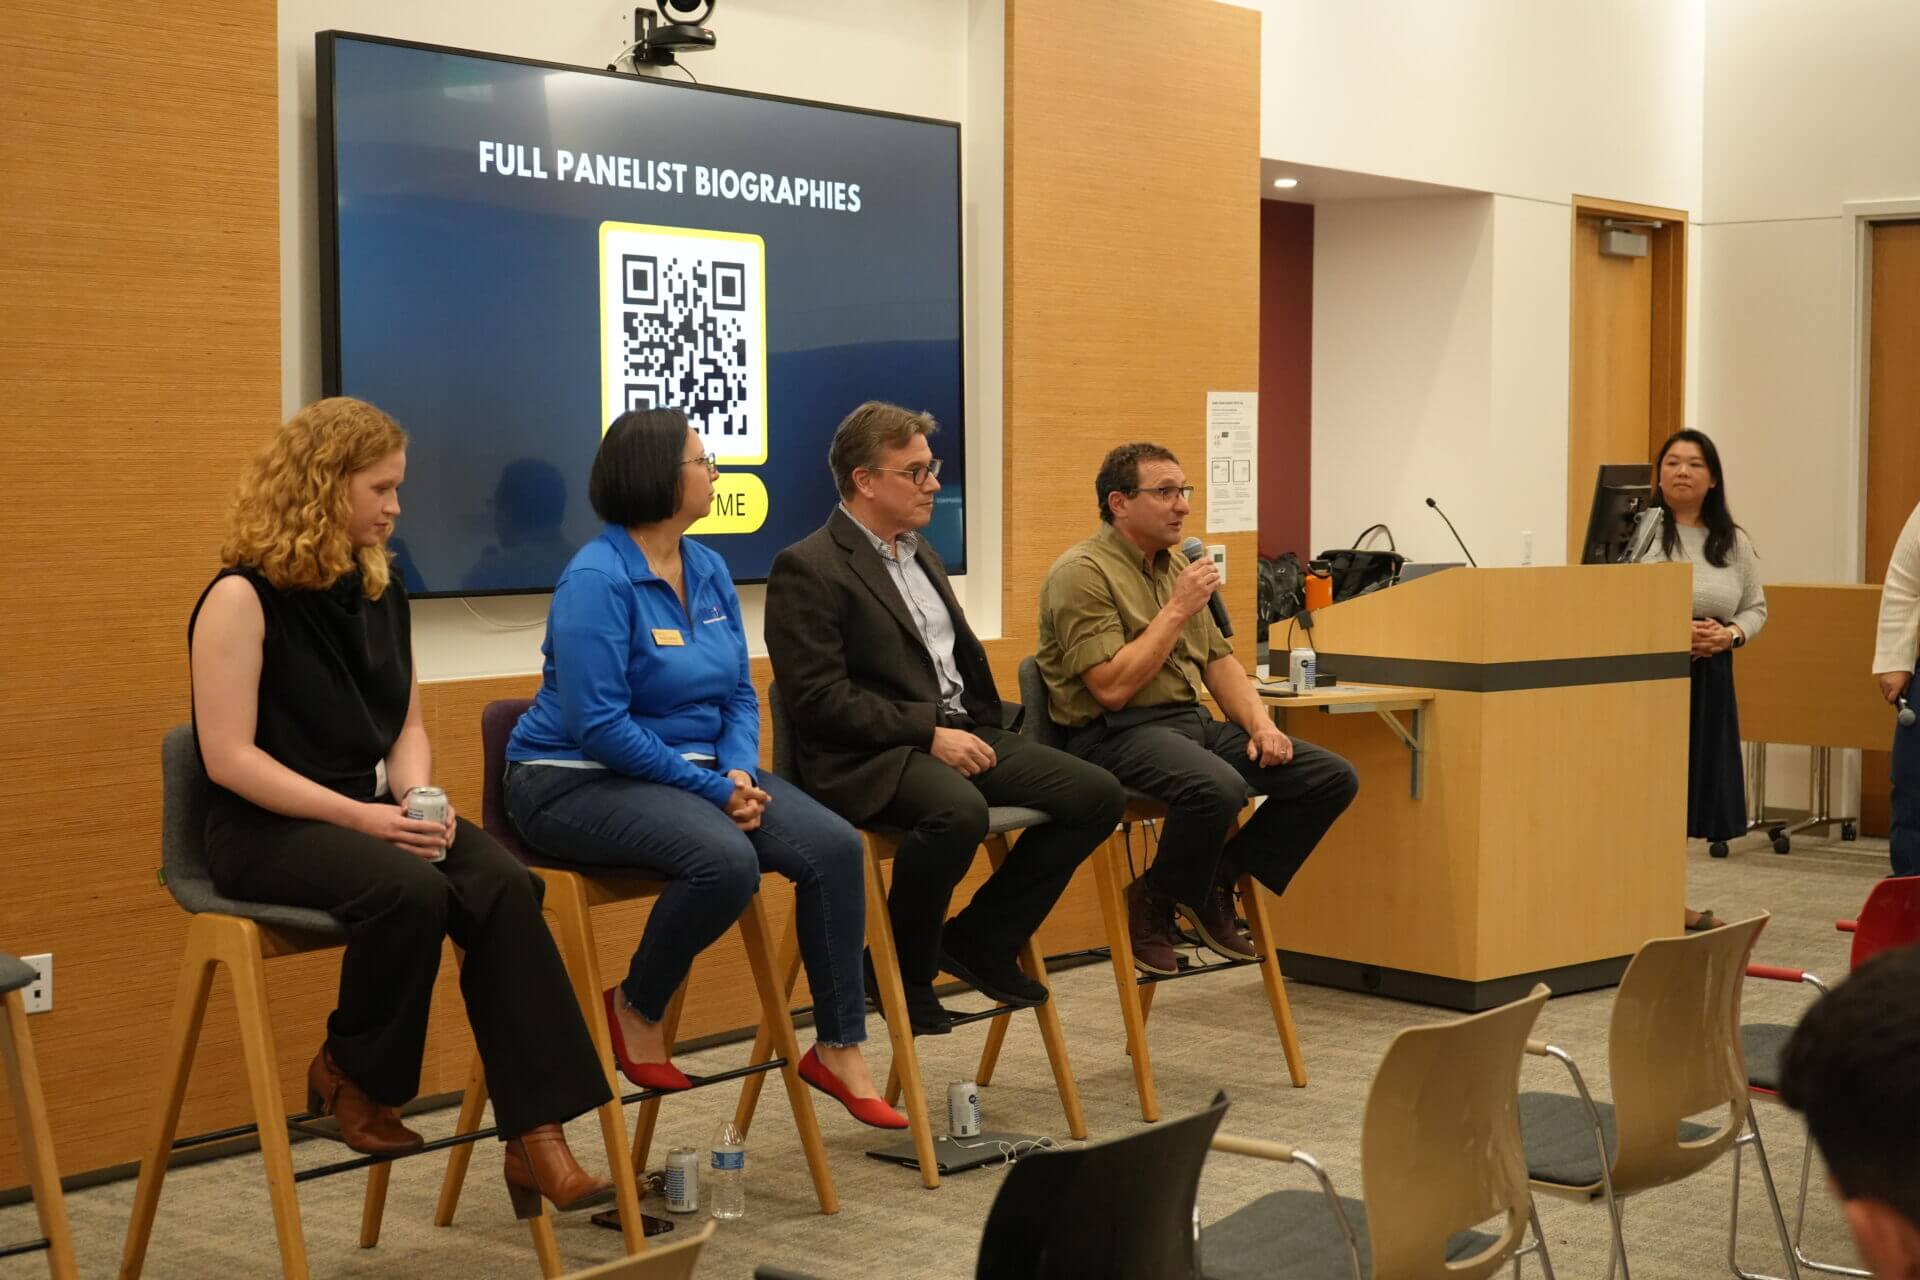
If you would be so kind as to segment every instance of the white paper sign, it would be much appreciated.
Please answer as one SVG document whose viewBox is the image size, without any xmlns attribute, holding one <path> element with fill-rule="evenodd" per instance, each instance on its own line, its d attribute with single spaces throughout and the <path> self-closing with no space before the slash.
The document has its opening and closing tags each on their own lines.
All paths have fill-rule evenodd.
<svg viewBox="0 0 1920 1280">
<path fill-rule="evenodd" d="M 1257 479 L 1258 455 L 1258 392 L 1211 391 L 1207 392 L 1206 421 L 1205 529 L 1212 534 L 1258 530 Z"/>
</svg>

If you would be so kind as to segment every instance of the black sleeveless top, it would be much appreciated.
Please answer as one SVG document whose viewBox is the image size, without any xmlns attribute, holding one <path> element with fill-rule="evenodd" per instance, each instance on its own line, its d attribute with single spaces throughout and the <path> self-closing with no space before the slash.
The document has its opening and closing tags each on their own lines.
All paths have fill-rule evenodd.
<svg viewBox="0 0 1920 1280">
<path fill-rule="evenodd" d="M 275 588 L 253 567 L 224 568 L 202 594 L 189 621 L 189 644 L 208 590 L 223 577 L 241 576 L 255 589 L 265 621 L 254 743 L 291 770 L 358 801 L 372 800 L 376 792 L 376 764 L 386 757 L 403 726 L 411 694 L 412 666 L 408 596 L 396 575 L 378 600 L 367 600 L 357 568 L 325 590 Z"/>
</svg>

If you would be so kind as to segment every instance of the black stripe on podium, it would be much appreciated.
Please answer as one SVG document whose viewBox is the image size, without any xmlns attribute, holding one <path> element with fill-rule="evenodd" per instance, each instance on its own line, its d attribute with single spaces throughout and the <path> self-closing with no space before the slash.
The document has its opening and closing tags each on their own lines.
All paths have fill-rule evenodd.
<svg viewBox="0 0 1920 1280">
<path fill-rule="evenodd" d="M 1496 663 L 1474 663 L 1341 654 L 1319 652 L 1317 669 L 1344 681 L 1480 693 L 1532 690 L 1688 678 L 1690 659 L 1687 653 L 1658 653 Z"/>
</svg>

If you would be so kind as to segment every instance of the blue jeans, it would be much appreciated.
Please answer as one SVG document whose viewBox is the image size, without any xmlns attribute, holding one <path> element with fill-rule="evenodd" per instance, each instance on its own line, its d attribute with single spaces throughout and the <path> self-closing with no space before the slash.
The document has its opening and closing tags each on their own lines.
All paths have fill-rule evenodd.
<svg viewBox="0 0 1920 1280">
<path fill-rule="evenodd" d="M 1892 874 L 1896 876 L 1920 875 L 1920 724 L 1906 727 L 1896 727 L 1892 746 L 1891 783 L 1890 857 Z M 1910 687 L 1909 697 L 1920 697 L 1920 688 Z M 1920 677 L 1916 677 L 1916 686 L 1920 686 Z"/>
<path fill-rule="evenodd" d="M 768 773 L 758 783 L 771 796 L 758 829 L 744 833 L 712 802 L 687 790 L 602 770 L 515 763 L 507 770 L 505 794 L 509 816 L 524 839 L 545 857 L 582 866 L 645 870 L 668 880 L 651 913 L 621 989 L 642 1017 L 658 1022 L 698 954 L 737 921 L 758 888 L 763 868 L 779 872 L 795 884 L 800 951 L 815 1001 L 815 1024 L 820 1042 L 830 1046 L 856 1045 L 866 1039 L 862 967 L 865 895 L 862 843 L 854 828 L 793 785 Z"/>
</svg>

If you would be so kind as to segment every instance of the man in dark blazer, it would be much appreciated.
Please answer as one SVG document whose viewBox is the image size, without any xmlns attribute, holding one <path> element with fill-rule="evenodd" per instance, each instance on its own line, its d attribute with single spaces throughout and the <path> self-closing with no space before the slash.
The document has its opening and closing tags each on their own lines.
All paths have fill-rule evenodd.
<svg viewBox="0 0 1920 1280">
<path fill-rule="evenodd" d="M 1000 699 L 984 649 L 968 625 L 937 553 L 916 535 L 931 519 L 940 470 L 925 437 L 937 428 L 930 416 L 868 401 L 839 424 L 828 459 L 842 501 L 822 528 L 779 554 L 768 578 L 765 633 L 780 698 L 794 725 L 798 782 L 848 821 L 902 830 L 888 905 L 915 1034 L 945 1033 L 950 1016 L 933 995 L 932 982 L 943 967 L 996 1000 L 1021 1006 L 1041 1003 L 1047 990 L 1018 970 L 1015 956 L 1063 892 L 1078 864 L 1114 830 L 1125 804 L 1113 775 L 1076 757 L 1032 743 L 1003 727 Z M 963 912 L 946 921 L 949 900 L 985 836 L 989 805 L 1021 805 L 1045 811 L 1052 821 L 1027 830 Z"/>
</svg>

